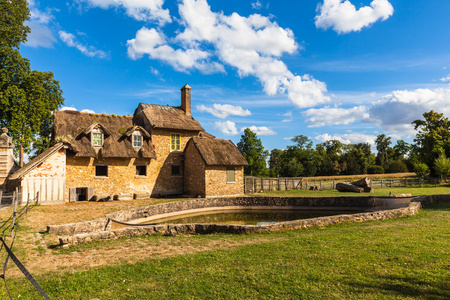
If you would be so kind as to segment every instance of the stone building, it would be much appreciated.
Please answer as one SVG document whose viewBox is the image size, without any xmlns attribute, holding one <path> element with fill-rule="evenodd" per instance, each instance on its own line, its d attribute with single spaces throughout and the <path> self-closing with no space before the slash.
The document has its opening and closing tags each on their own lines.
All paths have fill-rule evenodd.
<svg viewBox="0 0 450 300">
<path fill-rule="evenodd" d="M 75 111 L 54 111 L 54 124 L 52 138 L 53 146 L 11 175 L 10 179 L 20 182 L 24 202 L 27 194 L 40 192 L 42 202 L 87 200 L 108 198 L 129 199 L 138 195 L 144 195 L 153 197 L 183 195 L 207 197 L 243 194 L 243 167 L 247 162 L 236 147 L 231 141 L 219 139 L 205 132 L 203 128 L 191 115 L 191 88 L 186 84 L 181 90 L 181 107 L 175 107 L 140 103 L 133 116 L 123 116 L 83 113 Z"/>
</svg>

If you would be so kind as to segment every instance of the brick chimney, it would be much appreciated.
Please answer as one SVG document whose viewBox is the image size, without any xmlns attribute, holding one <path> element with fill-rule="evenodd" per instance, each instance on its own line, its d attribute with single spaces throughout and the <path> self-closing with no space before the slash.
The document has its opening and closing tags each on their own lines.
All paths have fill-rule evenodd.
<svg viewBox="0 0 450 300">
<path fill-rule="evenodd" d="M 191 87 L 187 84 L 181 88 L 181 108 L 185 113 L 185 114 L 190 116 L 191 114 Z"/>
</svg>

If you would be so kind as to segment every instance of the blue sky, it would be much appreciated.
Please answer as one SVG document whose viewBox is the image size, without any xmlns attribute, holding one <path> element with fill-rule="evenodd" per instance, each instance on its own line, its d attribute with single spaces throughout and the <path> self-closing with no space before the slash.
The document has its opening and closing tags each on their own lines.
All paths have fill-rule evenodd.
<svg viewBox="0 0 450 300">
<path fill-rule="evenodd" d="M 266 149 L 282 149 L 291 144 L 290 137 L 302 134 L 318 143 L 331 139 L 338 139 L 346 143 L 367 142 L 373 144 L 377 135 L 383 133 L 394 138 L 411 142 L 415 134 L 410 123 L 432 109 L 450 117 L 450 1 L 401 1 L 397 0 L 351 1 L 332 0 L 276 1 L 254 0 L 249 1 L 189 0 L 170 1 L 158 0 L 102 0 L 46 1 L 30 0 L 31 19 L 28 23 L 32 30 L 25 45 L 21 46 L 22 55 L 30 59 L 33 70 L 53 71 L 64 92 L 66 107 L 98 113 L 132 115 L 139 102 L 176 106 L 180 105 L 180 88 L 187 82 L 192 88 L 192 114 L 207 131 L 218 137 L 238 142 L 244 128 L 250 128 L 258 133 Z"/>
</svg>

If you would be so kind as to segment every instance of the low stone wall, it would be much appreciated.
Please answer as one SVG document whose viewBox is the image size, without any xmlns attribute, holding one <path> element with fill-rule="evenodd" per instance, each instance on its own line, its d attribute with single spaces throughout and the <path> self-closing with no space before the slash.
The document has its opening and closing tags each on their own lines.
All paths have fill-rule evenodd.
<svg viewBox="0 0 450 300">
<path fill-rule="evenodd" d="M 450 201 L 450 195 L 448 194 L 446 195 L 428 195 L 417 197 L 412 200 L 414 202 L 421 202 L 423 206 L 424 205 L 427 205 L 437 203 L 446 202 Z"/>
<path fill-rule="evenodd" d="M 102 231 L 110 229 L 111 225 L 107 218 L 103 218 L 95 220 L 82 222 L 65 224 L 59 225 L 47 225 L 47 232 L 55 234 L 70 235 L 82 233 L 89 233 Z"/>
<path fill-rule="evenodd" d="M 299 220 L 263 225 L 238 225 L 216 224 L 192 224 L 170 225 L 154 225 L 135 227 L 129 227 L 106 231 L 92 233 L 76 234 L 72 236 L 59 237 L 59 241 L 60 245 L 74 245 L 99 240 L 146 235 L 161 234 L 172 236 L 180 234 L 199 234 L 222 233 L 245 234 L 273 231 L 289 230 L 317 226 L 323 226 L 348 222 L 362 222 L 372 220 L 390 219 L 415 214 L 421 209 L 421 202 L 411 202 L 409 206 L 404 208 L 363 213 L 341 215 Z"/>
<path fill-rule="evenodd" d="M 165 214 L 174 212 L 205 208 L 239 206 L 243 207 L 250 206 L 266 206 L 281 207 L 285 206 L 300 207 L 321 207 L 362 208 L 369 208 L 376 207 L 378 203 L 377 197 L 364 197 L 241 197 L 219 198 L 205 198 L 183 201 L 164 203 L 151 206 L 122 211 L 117 212 L 106 215 L 106 218 L 123 222 L 136 219 L 140 219 L 155 215 Z"/>
</svg>

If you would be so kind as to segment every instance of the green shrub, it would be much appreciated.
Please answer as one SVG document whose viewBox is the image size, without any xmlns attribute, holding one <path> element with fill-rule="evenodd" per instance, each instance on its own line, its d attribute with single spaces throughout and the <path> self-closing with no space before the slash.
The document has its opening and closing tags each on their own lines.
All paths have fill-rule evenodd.
<svg viewBox="0 0 450 300">
<path fill-rule="evenodd" d="M 388 169 L 386 170 L 388 174 L 389 173 L 403 173 L 408 172 L 408 170 L 405 163 L 402 161 L 394 161 L 390 163 Z"/>
<path fill-rule="evenodd" d="M 384 174 L 385 172 L 383 167 L 378 165 L 373 165 L 368 168 L 368 174 Z"/>
</svg>

